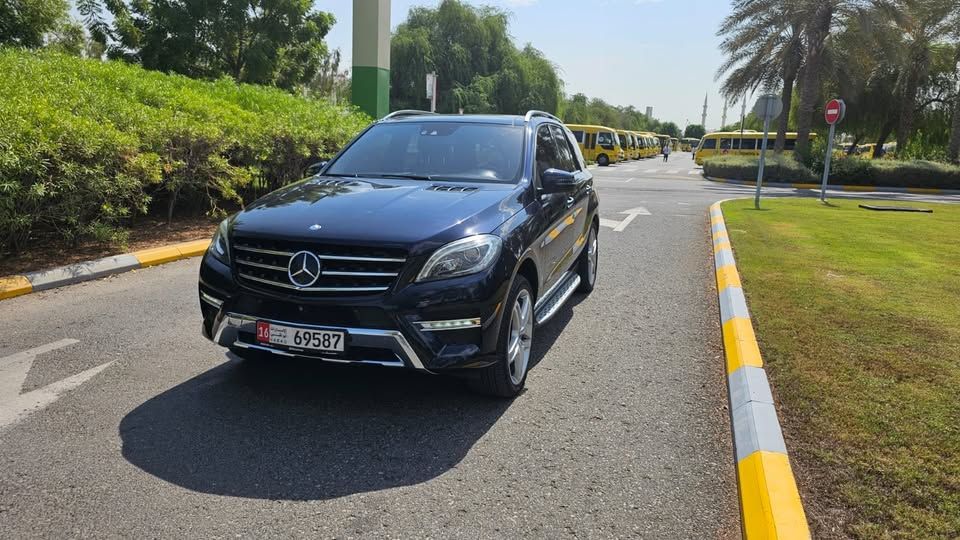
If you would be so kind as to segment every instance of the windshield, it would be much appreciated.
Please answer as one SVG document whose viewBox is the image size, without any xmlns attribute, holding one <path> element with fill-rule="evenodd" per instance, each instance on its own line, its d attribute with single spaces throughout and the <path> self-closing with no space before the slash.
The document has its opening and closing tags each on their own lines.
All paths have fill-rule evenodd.
<svg viewBox="0 0 960 540">
<path fill-rule="evenodd" d="M 420 179 L 514 182 L 520 178 L 524 132 L 521 126 L 473 123 L 435 122 L 404 122 L 380 124 L 373 126 L 339 156 L 324 174 L 335 176 L 396 176 Z"/>
</svg>

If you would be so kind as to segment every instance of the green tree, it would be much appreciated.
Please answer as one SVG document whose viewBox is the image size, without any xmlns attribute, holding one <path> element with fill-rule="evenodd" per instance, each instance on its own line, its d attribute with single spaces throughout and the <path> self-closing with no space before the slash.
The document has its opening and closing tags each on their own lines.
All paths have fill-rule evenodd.
<svg viewBox="0 0 960 540">
<path fill-rule="evenodd" d="M 706 133 L 705 128 L 701 125 L 688 125 L 684 130 L 683 136 L 687 138 L 702 138 Z"/>
<path fill-rule="evenodd" d="M 160 0 L 78 0 L 77 6 L 94 39 L 106 45 L 108 57 L 140 62 L 145 68 L 178 73 L 197 78 L 217 78 L 230 75 L 235 81 L 278 86 L 288 90 L 313 80 L 327 51 L 323 39 L 336 20 L 330 13 L 311 11 L 312 2 L 308 0 L 185 0 L 179 3 Z M 107 24 L 103 6 L 112 14 L 112 22 Z"/>
<path fill-rule="evenodd" d="M 668 135 L 672 137 L 677 138 L 681 137 L 681 132 L 678 126 L 673 122 L 666 122 L 661 124 L 659 133 L 663 134 Z"/>
<path fill-rule="evenodd" d="M 900 102 L 897 124 L 897 154 L 907 151 L 910 138 L 913 134 L 918 97 L 931 72 L 931 67 L 936 53 L 949 54 L 948 50 L 939 45 L 956 30 L 960 13 L 960 0 L 874 0 L 874 21 L 881 26 L 889 26 L 890 31 L 883 34 L 896 36 L 898 40 L 896 50 L 900 53 L 891 59 L 899 66 L 899 75 L 895 90 Z"/>
<path fill-rule="evenodd" d="M 391 42 L 391 102 L 393 108 L 426 108 L 425 79 L 427 73 L 436 72 L 438 76 L 437 108 L 442 112 L 491 112 L 515 114 L 531 109 L 538 109 L 553 113 L 559 111 L 562 92 L 562 83 L 553 64 L 538 50 L 529 44 L 518 50 L 508 34 L 508 12 L 490 7 L 474 7 L 455 0 L 445 0 L 436 8 L 419 7 L 411 9 L 406 20 L 397 27 Z"/>
<path fill-rule="evenodd" d="M 66 0 L 0 0 L 0 45 L 9 45 L 35 48 L 43 45 L 46 34 L 54 30 L 66 19 L 68 7 Z"/>
</svg>

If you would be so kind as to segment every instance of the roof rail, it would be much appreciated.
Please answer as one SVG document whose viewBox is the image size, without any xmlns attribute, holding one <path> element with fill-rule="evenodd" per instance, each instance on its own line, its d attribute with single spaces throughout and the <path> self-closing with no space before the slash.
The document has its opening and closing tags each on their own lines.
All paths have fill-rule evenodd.
<svg viewBox="0 0 960 540">
<path fill-rule="evenodd" d="M 533 117 L 544 117 L 563 123 L 560 119 L 553 115 L 549 113 L 543 111 L 535 110 L 529 110 L 526 114 L 524 118 L 525 122 L 529 122 Z"/>
<path fill-rule="evenodd" d="M 409 116 L 426 115 L 430 115 L 437 114 L 432 112 L 419 110 L 397 110 L 387 115 L 380 119 L 381 121 L 384 120 Z"/>
</svg>

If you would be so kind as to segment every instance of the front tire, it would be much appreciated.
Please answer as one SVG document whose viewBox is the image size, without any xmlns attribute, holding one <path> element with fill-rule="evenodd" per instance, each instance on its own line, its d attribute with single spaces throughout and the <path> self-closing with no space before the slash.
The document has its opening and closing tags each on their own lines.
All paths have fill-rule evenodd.
<svg viewBox="0 0 960 540">
<path fill-rule="evenodd" d="M 602 154 L 597 157 L 597 162 L 599 166 L 608 166 L 610 162 L 608 156 L 604 155 L 606 154 Z"/>
<path fill-rule="evenodd" d="M 593 291 L 596 282 L 599 258 L 598 241 L 598 226 L 593 224 L 588 234 L 586 243 L 577 263 L 577 271 L 580 278 L 579 292 L 587 294 Z"/>
<path fill-rule="evenodd" d="M 475 391 L 490 396 L 505 398 L 512 398 L 519 394 L 524 386 L 528 371 L 535 325 L 534 298 L 530 284 L 523 276 L 518 275 L 515 279 L 506 303 L 506 310 L 501 319 L 496 362 L 492 365 L 481 369 L 477 378 L 471 381 L 471 385 Z"/>
</svg>

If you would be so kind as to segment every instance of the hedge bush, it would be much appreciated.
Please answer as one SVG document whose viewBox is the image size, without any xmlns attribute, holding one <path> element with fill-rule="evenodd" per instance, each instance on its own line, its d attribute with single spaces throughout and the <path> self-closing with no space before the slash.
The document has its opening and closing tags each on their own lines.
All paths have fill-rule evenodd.
<svg viewBox="0 0 960 540">
<path fill-rule="evenodd" d="M 711 177 L 729 179 L 756 180 L 759 161 L 757 157 L 747 156 L 736 156 L 726 155 L 707 159 L 704 163 L 704 174 Z M 812 172 L 792 157 L 783 155 L 778 156 L 771 153 L 765 160 L 764 175 L 764 181 L 781 182 L 815 182 L 816 178 Z"/>
<path fill-rule="evenodd" d="M 874 160 L 857 157 L 845 157 L 832 160 L 829 182 L 835 185 L 865 185 L 883 187 L 899 187 L 960 189 L 960 167 L 946 164 L 927 161 Z M 743 156 L 722 156 L 708 159 L 704 163 L 704 172 L 707 176 L 732 179 L 756 180 L 758 158 Z M 765 181 L 794 182 L 819 182 L 820 175 L 787 156 L 772 156 L 767 159 L 764 177 Z"/>
<path fill-rule="evenodd" d="M 227 79 L 210 82 L 150 71 L 121 62 L 101 62 L 46 52 L 0 49 L 0 186 L 0 251 L 21 250 L 39 235 L 52 233 L 76 243 L 88 239 L 107 241 L 120 239 L 131 217 L 153 210 L 169 215 L 185 210 L 220 214 L 224 204 L 238 205 L 299 178 L 306 164 L 330 156 L 369 122 L 368 116 L 323 102 L 298 98 L 278 89 L 237 84 Z"/>
</svg>

